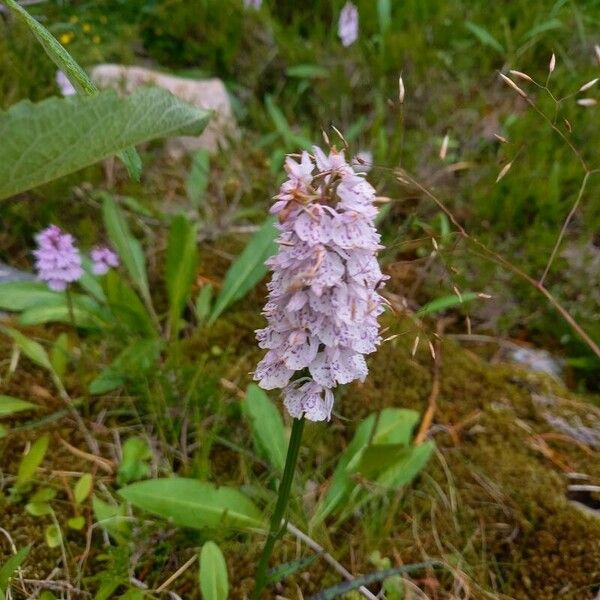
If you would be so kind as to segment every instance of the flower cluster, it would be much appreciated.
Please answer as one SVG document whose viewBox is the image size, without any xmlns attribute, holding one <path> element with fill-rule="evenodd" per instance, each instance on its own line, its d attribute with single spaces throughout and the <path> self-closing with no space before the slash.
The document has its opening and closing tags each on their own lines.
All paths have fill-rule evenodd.
<svg viewBox="0 0 600 600">
<path fill-rule="evenodd" d="M 58 291 L 64 291 L 69 283 L 76 281 L 83 275 L 79 250 L 75 247 L 73 238 L 70 234 L 62 232 L 60 228 L 55 225 L 50 226 L 36 235 L 38 247 L 33 253 L 36 260 L 36 268 L 40 279 L 46 282 L 51 290 Z"/>
<path fill-rule="evenodd" d="M 115 268 L 119 266 L 119 258 L 113 251 L 106 247 L 97 246 L 91 250 L 90 255 L 92 262 L 92 272 L 96 275 L 103 275 L 107 273 L 110 268 Z"/>
<path fill-rule="evenodd" d="M 359 27 L 359 15 L 357 7 L 352 2 L 348 1 L 341 10 L 338 25 L 338 34 L 343 46 L 347 47 L 353 44 L 358 39 Z"/>
<path fill-rule="evenodd" d="M 37 249 L 33 252 L 35 259 L 35 265 L 39 279 L 47 283 L 50 289 L 56 291 L 65 291 L 69 283 L 77 282 L 84 274 L 80 252 L 75 245 L 72 235 L 65 233 L 56 225 L 51 225 L 36 235 Z M 92 264 L 91 270 L 96 275 L 105 275 L 110 268 L 116 268 L 119 264 L 119 257 L 107 247 L 97 246 L 90 253 Z"/>
<path fill-rule="evenodd" d="M 266 262 L 274 273 L 268 286 L 269 298 L 264 310 L 269 326 L 256 332 L 259 347 L 269 350 L 256 368 L 254 377 L 264 389 L 283 388 L 284 404 L 291 415 L 316 421 L 329 420 L 333 404 L 333 390 L 337 385 L 365 379 L 368 372 L 364 355 L 375 351 L 380 342 L 378 317 L 384 310 L 382 297 L 376 292 L 385 279 L 377 262 L 380 238 L 373 224 L 377 211 L 374 205 L 375 191 L 361 173 L 357 173 L 347 164 L 343 153 L 333 149 L 328 156 L 319 147 L 313 147 L 314 157 L 303 151 L 299 163 L 289 156 L 286 161 L 287 180 L 283 184 L 270 212 L 278 216 L 278 253 Z"/>
</svg>

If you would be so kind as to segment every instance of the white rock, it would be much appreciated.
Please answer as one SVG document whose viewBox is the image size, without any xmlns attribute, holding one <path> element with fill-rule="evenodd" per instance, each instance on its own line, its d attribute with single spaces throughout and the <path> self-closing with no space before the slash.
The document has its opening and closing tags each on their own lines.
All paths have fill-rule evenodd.
<svg viewBox="0 0 600 600">
<path fill-rule="evenodd" d="M 231 139 L 237 137 L 239 133 L 227 91 L 222 81 L 216 78 L 201 80 L 182 78 L 141 67 L 112 64 L 100 64 L 91 69 L 91 78 L 101 88 L 113 87 L 124 93 L 130 93 L 139 86 L 152 85 L 166 89 L 184 101 L 198 107 L 213 111 L 213 115 L 205 131 L 198 137 L 184 137 L 170 138 L 167 143 L 167 151 L 174 157 L 180 157 L 184 154 L 202 148 L 214 153 L 220 149 L 227 147 Z"/>
</svg>

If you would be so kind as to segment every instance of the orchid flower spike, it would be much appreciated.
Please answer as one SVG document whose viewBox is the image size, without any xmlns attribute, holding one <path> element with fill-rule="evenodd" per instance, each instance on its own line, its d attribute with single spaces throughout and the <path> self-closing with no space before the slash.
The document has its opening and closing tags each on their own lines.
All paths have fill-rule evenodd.
<svg viewBox="0 0 600 600">
<path fill-rule="evenodd" d="M 73 237 L 67 233 L 63 233 L 57 225 L 51 225 L 36 235 L 36 239 L 38 246 L 34 253 L 36 270 L 40 279 L 48 284 L 49 289 L 56 291 L 64 291 L 69 283 L 79 280 L 83 274 L 79 250 L 75 247 Z"/>
<path fill-rule="evenodd" d="M 380 342 L 378 316 L 384 311 L 384 300 L 377 291 L 386 279 L 378 266 L 377 253 L 382 247 L 373 221 L 379 210 L 374 206 L 375 190 L 366 180 L 364 171 L 355 173 L 342 154 L 334 149 L 328 154 L 314 146 L 314 157 L 304 151 L 298 162 L 288 156 L 285 166 L 288 175 L 270 211 L 278 216 L 278 253 L 266 261 L 273 273 L 268 289 L 270 294 L 263 310 L 269 324 L 256 332 L 259 346 L 268 351 L 256 368 L 254 377 L 264 389 L 282 388 L 285 406 L 292 417 L 304 417 L 314 421 L 329 420 L 334 402 L 333 390 L 339 385 L 365 379 L 368 371 L 364 356 L 375 351 Z"/>
</svg>

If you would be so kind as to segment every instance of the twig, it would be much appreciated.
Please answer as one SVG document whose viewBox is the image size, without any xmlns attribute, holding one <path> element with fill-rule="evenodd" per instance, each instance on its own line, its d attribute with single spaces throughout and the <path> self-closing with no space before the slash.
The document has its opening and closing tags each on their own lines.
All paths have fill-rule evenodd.
<svg viewBox="0 0 600 600">
<path fill-rule="evenodd" d="M 453 319 L 441 319 L 437 321 L 436 330 L 436 335 L 434 345 L 434 356 L 432 382 L 432 386 L 428 400 L 428 407 L 422 420 L 417 434 L 414 441 L 415 445 L 421 444 L 425 439 L 431 426 L 437 406 L 437 399 L 439 395 L 441 383 L 441 369 L 442 363 L 441 338 L 445 328 Z"/>
<path fill-rule="evenodd" d="M 323 547 L 288 521 L 286 524 L 287 530 L 313 550 L 323 557 L 324 560 L 338 573 L 348 581 L 354 581 L 354 576 L 330 554 L 325 551 Z M 370 600 L 379 600 L 380 597 L 376 596 L 365 587 L 363 585 L 358 591 L 366 598 Z"/>
<path fill-rule="evenodd" d="M 195 554 L 174 573 L 157 588 L 155 592 L 159 593 L 161 592 L 174 581 L 182 574 L 194 563 L 197 558 L 197 554 Z"/>
<path fill-rule="evenodd" d="M 107 473 L 111 475 L 114 471 L 114 466 L 110 461 L 99 456 L 94 455 L 83 451 L 77 448 L 66 441 L 59 436 L 59 442 L 68 450 L 73 454 L 79 457 L 94 463 Z"/>
</svg>

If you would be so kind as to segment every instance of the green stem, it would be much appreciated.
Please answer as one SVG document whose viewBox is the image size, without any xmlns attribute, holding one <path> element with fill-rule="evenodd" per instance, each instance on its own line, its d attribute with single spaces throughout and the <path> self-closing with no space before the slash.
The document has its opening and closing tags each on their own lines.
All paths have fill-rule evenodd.
<svg viewBox="0 0 600 600">
<path fill-rule="evenodd" d="M 266 586 L 268 564 L 276 542 L 283 534 L 285 527 L 282 523 L 288 502 L 300 448 L 305 418 L 293 420 L 291 435 L 282 479 L 279 488 L 277 502 L 271 519 L 269 532 L 257 569 L 255 577 L 255 586 L 252 596 L 252 600 L 260 600 L 261 595 Z"/>
</svg>

